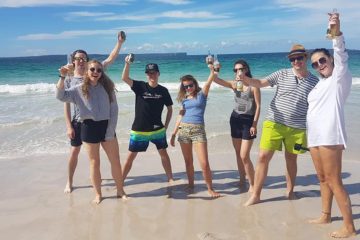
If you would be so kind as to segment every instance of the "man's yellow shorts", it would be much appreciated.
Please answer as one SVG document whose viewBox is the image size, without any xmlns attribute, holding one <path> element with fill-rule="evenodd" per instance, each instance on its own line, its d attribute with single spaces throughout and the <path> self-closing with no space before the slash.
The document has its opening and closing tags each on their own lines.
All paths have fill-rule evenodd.
<svg viewBox="0 0 360 240">
<path fill-rule="evenodd" d="M 282 151 L 282 143 L 284 143 L 285 148 L 287 152 L 295 154 L 304 153 L 304 150 L 300 150 L 298 151 L 294 149 L 294 144 L 301 144 L 302 148 L 307 146 L 306 135 L 306 130 L 302 129 L 294 128 L 287 126 L 267 120 L 262 123 L 263 125 L 262 134 L 260 144 L 260 149 L 266 150 L 277 151 Z"/>
</svg>

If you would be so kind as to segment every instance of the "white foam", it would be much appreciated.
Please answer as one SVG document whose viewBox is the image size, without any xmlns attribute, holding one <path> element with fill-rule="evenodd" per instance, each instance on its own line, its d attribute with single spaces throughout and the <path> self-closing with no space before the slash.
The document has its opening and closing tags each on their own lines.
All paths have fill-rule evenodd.
<svg viewBox="0 0 360 240">
<path fill-rule="evenodd" d="M 56 87 L 56 83 L 34 83 L 36 84 L 13 85 L 6 84 L 4 85 L 0 85 L 0 94 L 23 94 L 46 93 L 55 93 Z M 178 91 L 180 83 L 178 82 L 175 83 L 171 82 L 161 82 L 159 83 L 169 89 L 169 91 L 173 92 Z M 130 88 L 127 84 L 123 83 L 116 83 L 115 85 L 117 90 L 120 92 L 131 92 Z M 353 77 L 353 85 L 356 86 L 360 85 L 360 77 Z M 213 83 L 210 89 L 222 89 L 223 87 L 217 84 Z M 199 82 L 199 85 L 202 86 L 206 83 L 204 82 Z M 271 87 L 264 89 L 272 89 Z"/>
</svg>

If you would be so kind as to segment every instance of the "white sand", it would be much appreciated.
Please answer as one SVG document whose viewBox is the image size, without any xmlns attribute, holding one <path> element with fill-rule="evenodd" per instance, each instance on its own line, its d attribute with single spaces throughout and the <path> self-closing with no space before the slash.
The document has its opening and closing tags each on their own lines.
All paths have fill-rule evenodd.
<svg viewBox="0 0 360 240">
<path fill-rule="evenodd" d="M 213 171 L 214 186 L 223 196 L 212 201 L 208 196 L 198 163 L 195 161 L 196 177 L 196 185 L 194 193 L 188 193 L 184 189 L 187 182 L 183 160 L 179 146 L 169 149 L 174 175 L 177 180 L 173 186 L 168 185 L 160 160 L 153 146 L 145 153 L 139 154 L 126 181 L 125 190 L 131 198 L 126 201 L 114 198 L 115 194 L 114 185 L 106 158 L 102 155 L 102 191 L 105 198 L 99 206 L 91 204 L 94 194 L 90 183 L 88 161 L 83 150 L 75 176 L 75 190 L 69 195 L 63 194 L 66 178 L 67 152 L 62 155 L 34 158 L 2 160 L 0 171 L 2 196 L 0 200 L 0 227 L 1 239 L 45 239 L 158 239 L 209 239 L 233 240 L 238 239 L 290 239 L 294 240 L 313 239 L 329 239 L 328 233 L 339 228 L 343 222 L 335 201 L 333 205 L 333 223 L 321 226 L 308 224 L 307 219 L 320 215 L 320 200 L 318 183 L 309 154 L 299 157 L 297 185 L 295 189 L 300 199 L 289 201 L 284 198 L 285 186 L 284 168 L 285 164 L 281 153 L 276 154 L 270 165 L 269 174 L 262 195 L 264 202 L 250 207 L 242 207 L 249 195 L 238 187 L 238 175 L 233 151 L 228 138 L 210 139 L 209 146 L 210 163 Z M 351 198 L 356 229 L 360 228 L 360 163 L 356 161 L 345 161 L 343 165 L 344 182 Z M 121 162 L 125 162 L 126 146 L 121 145 Z M 252 161 L 256 164 L 257 146 L 252 150 Z"/>
</svg>

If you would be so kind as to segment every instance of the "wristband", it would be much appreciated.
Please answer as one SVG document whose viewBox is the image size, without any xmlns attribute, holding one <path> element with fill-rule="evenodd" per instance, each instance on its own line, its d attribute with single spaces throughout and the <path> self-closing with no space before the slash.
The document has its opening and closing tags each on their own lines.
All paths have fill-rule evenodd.
<svg viewBox="0 0 360 240">
<path fill-rule="evenodd" d="M 60 78 L 67 78 L 65 76 L 59 75 Z"/>
</svg>

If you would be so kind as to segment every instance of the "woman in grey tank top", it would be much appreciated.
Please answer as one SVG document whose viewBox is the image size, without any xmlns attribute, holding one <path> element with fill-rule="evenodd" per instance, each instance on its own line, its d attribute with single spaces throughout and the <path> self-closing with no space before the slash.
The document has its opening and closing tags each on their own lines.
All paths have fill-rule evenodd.
<svg viewBox="0 0 360 240">
<path fill-rule="evenodd" d="M 254 181 L 254 168 L 250 158 L 250 151 L 253 143 L 253 139 L 256 138 L 257 128 L 257 123 L 260 115 L 261 95 L 259 88 L 251 87 L 243 84 L 240 80 L 239 76 L 244 72 L 248 77 L 252 77 L 250 68 L 246 61 L 242 60 L 238 60 L 234 64 L 233 70 L 235 75 L 235 80 L 228 81 L 218 78 L 214 80 L 217 84 L 234 90 L 234 108 L 230 118 L 230 123 L 232 140 L 236 156 L 239 174 L 240 176 L 240 187 L 245 186 L 245 175 L 247 175 L 249 183 L 249 192 L 252 192 Z"/>
</svg>

